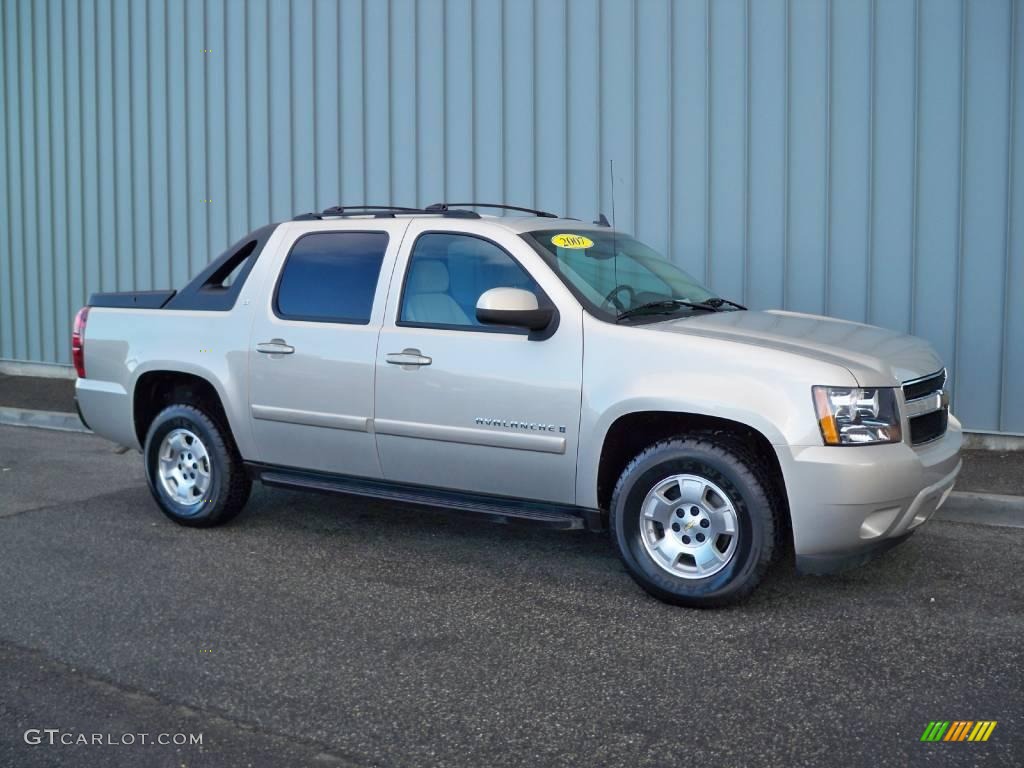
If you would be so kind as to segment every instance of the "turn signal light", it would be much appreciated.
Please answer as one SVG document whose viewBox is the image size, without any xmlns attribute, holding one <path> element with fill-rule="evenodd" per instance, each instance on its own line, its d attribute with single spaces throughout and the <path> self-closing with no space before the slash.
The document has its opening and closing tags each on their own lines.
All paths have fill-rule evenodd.
<svg viewBox="0 0 1024 768">
<path fill-rule="evenodd" d="M 819 419 L 820 430 L 826 445 L 840 445 L 840 438 L 838 428 L 828 396 L 826 388 L 822 387 L 814 387 L 813 391 L 816 409 Z"/>
</svg>

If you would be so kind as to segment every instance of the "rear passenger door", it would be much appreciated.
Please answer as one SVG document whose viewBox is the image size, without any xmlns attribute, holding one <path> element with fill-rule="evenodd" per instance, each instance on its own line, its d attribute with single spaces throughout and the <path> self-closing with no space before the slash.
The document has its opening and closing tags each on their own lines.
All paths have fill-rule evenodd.
<svg viewBox="0 0 1024 768">
<path fill-rule="evenodd" d="M 283 243 L 254 315 L 249 350 L 251 424 L 261 463 L 376 478 L 382 476 L 372 431 L 375 354 L 393 262 L 408 222 L 404 220 L 358 219 L 287 225 L 295 231 Z"/>
</svg>

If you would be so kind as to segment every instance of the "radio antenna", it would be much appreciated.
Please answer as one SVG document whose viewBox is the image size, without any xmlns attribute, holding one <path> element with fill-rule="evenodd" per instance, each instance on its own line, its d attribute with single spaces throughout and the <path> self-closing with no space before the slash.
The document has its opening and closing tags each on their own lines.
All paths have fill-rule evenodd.
<svg viewBox="0 0 1024 768">
<path fill-rule="evenodd" d="M 615 197 L 614 159 L 610 159 L 610 178 L 611 184 L 610 188 L 611 196 L 612 228 L 612 237 L 613 251 L 612 255 L 613 267 L 613 277 L 614 283 L 613 292 L 617 295 L 617 289 L 619 285 L 617 274 L 617 260 L 618 254 L 617 249 L 616 226 Z M 623 309 L 620 304 L 620 311 Z"/>
</svg>

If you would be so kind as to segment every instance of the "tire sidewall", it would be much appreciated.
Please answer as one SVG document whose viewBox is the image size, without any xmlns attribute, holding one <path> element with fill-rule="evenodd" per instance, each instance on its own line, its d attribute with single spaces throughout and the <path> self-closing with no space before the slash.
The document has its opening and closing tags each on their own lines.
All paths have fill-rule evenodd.
<svg viewBox="0 0 1024 768">
<path fill-rule="evenodd" d="M 216 518 L 224 502 L 228 462 L 223 449 L 223 440 L 208 417 L 197 418 L 200 412 L 188 406 L 169 406 L 155 418 L 148 433 L 144 451 L 147 480 L 153 495 L 164 513 L 177 522 L 194 525 L 201 525 Z M 160 447 L 166 435 L 178 428 L 185 428 L 192 432 L 202 441 L 210 461 L 211 483 L 204 499 L 190 505 L 183 505 L 168 494 L 158 476 L 157 466 Z"/>
<path fill-rule="evenodd" d="M 648 591 L 663 600 L 690 605 L 713 604 L 749 590 L 749 583 L 757 578 L 764 556 L 764 548 L 773 536 L 768 500 L 763 490 L 744 477 L 737 459 L 704 443 L 686 445 L 679 443 L 662 446 L 627 470 L 613 498 L 613 531 L 620 553 L 634 578 Z M 694 579 L 673 576 L 656 564 L 645 548 L 640 528 L 643 500 L 657 483 L 672 475 L 690 474 L 705 478 L 721 488 L 729 496 L 737 515 L 738 537 L 735 551 L 728 564 L 716 573 L 704 578 Z"/>
</svg>

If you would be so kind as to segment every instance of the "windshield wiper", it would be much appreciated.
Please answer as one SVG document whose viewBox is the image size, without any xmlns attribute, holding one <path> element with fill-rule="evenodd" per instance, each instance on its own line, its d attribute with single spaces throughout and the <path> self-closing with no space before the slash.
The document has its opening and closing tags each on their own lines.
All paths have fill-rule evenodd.
<svg viewBox="0 0 1024 768">
<path fill-rule="evenodd" d="M 634 316 L 642 314 L 668 314 L 681 307 L 714 312 L 719 310 L 706 302 L 696 303 L 678 299 L 666 299 L 648 302 L 620 312 L 616 318 L 616 323 Z"/>
<path fill-rule="evenodd" d="M 719 297 L 713 297 L 700 302 L 700 306 L 706 306 L 717 309 L 727 304 L 741 310 L 746 310 L 747 307 L 731 300 Z"/>
</svg>

